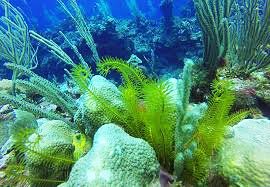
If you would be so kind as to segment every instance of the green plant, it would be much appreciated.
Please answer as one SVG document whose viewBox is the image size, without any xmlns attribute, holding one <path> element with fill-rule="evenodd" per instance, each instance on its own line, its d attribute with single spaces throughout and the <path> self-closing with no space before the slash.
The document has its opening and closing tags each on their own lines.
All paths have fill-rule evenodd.
<svg viewBox="0 0 270 187">
<path fill-rule="evenodd" d="M 175 104 L 171 95 L 172 88 L 168 83 L 162 82 L 160 83 L 152 83 L 145 85 L 143 91 L 143 95 L 145 105 L 145 109 L 142 114 L 144 117 L 145 130 L 145 134 L 144 139 L 150 143 L 154 148 L 156 152 L 161 165 L 167 170 L 172 171 L 173 167 L 173 162 L 175 157 L 174 150 L 174 134 L 176 119 L 176 109 Z"/>
<path fill-rule="evenodd" d="M 89 28 L 85 20 L 83 15 L 80 10 L 79 5 L 78 5 L 76 0 L 68 0 L 68 4 L 71 6 L 67 6 L 62 0 L 57 0 L 59 4 L 60 4 L 64 11 L 72 20 L 75 24 L 76 27 L 79 32 L 79 33 L 86 42 L 88 46 L 92 52 L 93 56 L 93 59 L 95 63 L 99 63 L 100 59 L 95 43 Z M 73 13 L 74 11 L 74 15 Z"/>
<path fill-rule="evenodd" d="M 87 77 L 82 65 L 73 69 L 73 77 L 81 89 L 90 94 L 98 102 L 108 118 L 113 122 L 120 125 L 131 135 L 135 137 L 142 138 L 149 142 L 153 147 L 162 166 L 167 170 L 172 171 L 172 165 L 174 157 L 174 131 L 176 118 L 175 114 L 176 110 L 173 100 L 170 94 L 171 88 L 168 83 L 151 80 L 144 75 L 141 70 L 129 64 L 123 60 L 115 58 L 107 58 L 100 61 L 98 68 L 103 75 L 107 75 L 112 69 L 117 71 L 122 75 L 123 82 L 119 89 L 120 89 L 122 95 L 121 99 L 124 106 L 124 110 L 120 110 L 109 103 L 106 99 L 101 97 L 87 87 Z"/>
<path fill-rule="evenodd" d="M 54 186 L 63 182 L 67 179 L 70 170 L 75 161 L 89 150 L 89 140 L 84 135 L 77 133 L 76 135 L 74 132 L 68 125 L 61 121 L 54 120 L 43 124 L 37 128 L 38 129 L 29 127 L 27 128 L 16 125 L 17 129 L 12 132 L 12 140 L 14 144 L 14 149 L 16 152 L 16 161 L 9 163 L 7 168 L 4 171 L 7 178 L 7 183 L 13 186 L 16 184 L 24 185 L 43 186 Z"/>
<path fill-rule="evenodd" d="M 231 109 L 233 104 L 235 100 L 235 95 L 231 88 L 231 83 L 227 81 L 220 80 L 218 81 L 214 81 L 213 86 L 212 95 L 210 99 L 208 104 L 208 108 L 202 118 L 199 120 L 198 125 L 193 135 L 188 142 L 185 143 L 184 147 L 187 148 L 190 146 L 191 142 L 196 141 L 196 148 L 191 158 L 185 162 L 184 174 L 183 178 L 187 181 L 192 183 L 196 183 L 205 182 L 208 172 L 211 166 L 211 161 L 216 151 L 219 149 L 223 142 L 225 133 L 228 127 L 235 124 L 245 118 L 249 114 L 249 110 L 243 110 L 230 114 Z"/>
</svg>

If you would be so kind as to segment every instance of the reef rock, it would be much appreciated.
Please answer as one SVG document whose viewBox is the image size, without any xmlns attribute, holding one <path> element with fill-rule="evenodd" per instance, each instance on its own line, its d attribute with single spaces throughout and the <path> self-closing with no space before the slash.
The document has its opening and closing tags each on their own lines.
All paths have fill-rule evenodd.
<svg viewBox="0 0 270 187">
<path fill-rule="evenodd" d="M 270 120 L 266 119 L 247 119 L 242 121 L 236 125 L 232 128 L 234 136 L 231 138 L 226 139 L 223 147 L 220 153 L 219 170 L 219 174 L 224 177 L 222 178 L 229 179 L 230 186 L 249 186 L 264 187 L 269 186 L 270 182 Z"/>
<path fill-rule="evenodd" d="M 114 186 L 147 186 L 157 179 L 159 174 L 159 165 L 153 148 L 145 141 L 141 139 L 132 137 L 125 133 L 123 129 L 113 124 L 105 124 L 95 133 L 92 149 L 85 156 L 78 160 L 72 169 L 69 179 L 67 182 L 59 186 L 64 187 L 69 187 L 78 186 L 82 187 L 95 186 L 103 187 Z"/>
<path fill-rule="evenodd" d="M 80 128 L 84 130 L 86 134 L 90 135 L 92 137 L 99 127 L 104 124 L 112 122 L 108 119 L 107 119 L 102 108 L 95 98 L 90 96 L 87 92 L 79 99 L 79 108 L 75 115 L 75 123 L 80 126 Z M 115 107 L 123 108 L 123 106 L 120 96 L 121 98 L 121 93 L 116 86 L 105 78 L 99 75 L 95 75 L 97 76 L 93 76 L 90 82 L 89 89 L 95 93 L 99 98 L 106 99 L 107 102 L 111 105 Z"/>
</svg>

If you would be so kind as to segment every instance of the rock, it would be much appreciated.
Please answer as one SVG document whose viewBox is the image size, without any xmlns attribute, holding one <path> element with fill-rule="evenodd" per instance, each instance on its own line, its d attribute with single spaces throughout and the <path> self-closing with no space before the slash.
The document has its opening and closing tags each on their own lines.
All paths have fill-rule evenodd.
<svg viewBox="0 0 270 187">
<path fill-rule="evenodd" d="M 50 120 L 46 118 L 39 118 L 38 120 L 37 118 L 38 127 L 44 124 L 45 123 L 49 122 Z"/>
<path fill-rule="evenodd" d="M 82 96 L 81 97 L 78 102 L 79 106 L 78 110 L 75 115 L 74 120 L 75 118 L 75 123 L 82 129 L 86 132 L 85 133 L 91 137 L 93 137 L 94 134 L 100 126 L 106 123 L 110 123 L 111 122 L 106 116 L 103 109 L 104 107 L 100 105 L 94 97 L 92 97 L 87 93 Z M 100 98 L 104 101 L 104 99 L 112 106 L 116 107 L 120 109 L 123 108 L 123 104 L 121 100 L 121 93 L 116 86 L 105 78 L 99 75 L 95 75 L 97 76 L 93 76 L 90 82 L 89 89 L 92 91 Z"/>
<path fill-rule="evenodd" d="M 256 97 L 257 93 L 256 84 L 254 81 L 250 80 L 243 80 L 238 78 L 234 78 L 230 80 L 233 82 L 233 89 L 235 92 L 236 96 L 236 100 L 234 104 L 235 111 L 236 110 L 238 110 L 248 108 L 255 108 L 257 104 L 257 99 Z"/>
<path fill-rule="evenodd" d="M 69 187 L 78 186 L 82 187 L 91 186 L 97 186 L 101 187 L 106 186 L 147 186 L 156 179 L 159 177 L 159 165 L 153 148 L 145 141 L 141 139 L 132 137 L 125 133 L 123 129 L 113 124 L 106 124 L 99 128 L 95 135 L 92 149 L 74 165 L 70 174 L 69 180 L 60 186 L 65 187 Z"/>
<path fill-rule="evenodd" d="M 264 187 L 269 186 L 270 182 L 270 120 L 266 119 L 245 119 L 236 125 L 232 128 L 234 132 L 234 136 L 225 140 L 224 146 L 219 154 L 220 158 L 219 165 L 219 174 L 224 178 L 229 180 L 230 186 L 249 186 Z"/>
</svg>

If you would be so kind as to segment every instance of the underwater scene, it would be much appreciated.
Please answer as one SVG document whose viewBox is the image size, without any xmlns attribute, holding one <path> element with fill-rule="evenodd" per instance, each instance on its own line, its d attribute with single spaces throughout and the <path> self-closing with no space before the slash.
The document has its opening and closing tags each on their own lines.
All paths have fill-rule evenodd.
<svg viewBox="0 0 270 187">
<path fill-rule="evenodd" d="M 0 186 L 7 187 L 178 187 L 270 187 L 270 0 L 77 0 L 0 0 Z"/>
</svg>

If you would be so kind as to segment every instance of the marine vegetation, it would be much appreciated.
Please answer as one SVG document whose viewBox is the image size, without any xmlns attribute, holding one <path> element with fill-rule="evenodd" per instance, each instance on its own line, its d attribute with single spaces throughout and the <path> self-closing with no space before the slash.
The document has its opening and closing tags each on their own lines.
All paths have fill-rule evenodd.
<svg viewBox="0 0 270 187">
<path fill-rule="evenodd" d="M 104 98 L 89 89 L 87 83 L 89 77 L 85 76 L 85 70 L 80 66 L 73 69 L 72 74 L 75 81 L 79 86 L 83 92 L 87 92 L 91 96 L 98 102 L 111 122 L 121 125 L 131 136 L 142 138 L 149 142 L 153 147 L 162 166 L 170 170 L 172 169 L 172 161 L 174 158 L 173 151 L 174 124 L 175 126 L 176 117 L 174 114 L 176 110 L 172 97 L 170 93 L 172 89 L 170 85 L 165 82 L 152 80 L 146 77 L 139 68 L 134 67 L 123 60 L 114 58 L 105 58 L 99 62 L 98 68 L 103 75 L 107 75 L 111 69 L 120 72 L 124 83 L 119 88 L 121 92 L 121 100 L 123 104 L 123 108 L 120 109 L 114 106 Z"/>
<path fill-rule="evenodd" d="M 29 69 L 35 69 L 38 63 L 36 55 L 36 51 L 33 47 L 30 40 L 29 32 L 29 28 L 20 12 L 15 8 L 11 6 L 7 1 L 3 1 L 0 5 L 5 7 L 4 15 L 0 21 L 1 25 L 0 26 L 0 44 L 1 58 L 5 59 L 9 62 L 17 65 L 21 65 Z M 14 70 L 12 76 L 13 84 L 12 88 L 13 92 L 13 95 L 15 95 L 15 86 L 16 80 L 20 75 L 20 73 Z"/>
<path fill-rule="evenodd" d="M 158 82 L 146 78 L 140 70 L 120 59 L 107 58 L 100 61 L 99 68 L 102 73 L 107 75 L 110 69 L 120 72 L 123 80 L 123 84 L 120 88 L 124 110 L 113 107 L 110 102 L 106 102 L 106 98 L 97 95 L 87 87 L 87 77 L 85 76 L 85 70 L 80 67 L 73 70 L 73 77 L 80 88 L 95 98 L 100 105 L 111 122 L 121 125 L 130 135 L 141 138 L 150 143 L 156 152 L 159 162 L 164 170 L 171 172 L 175 169 L 177 177 L 181 178 L 181 175 L 186 175 L 192 178 L 192 183 L 205 179 L 207 172 L 210 168 L 209 164 L 214 151 L 218 149 L 221 144 L 227 127 L 240 121 L 248 115 L 249 111 L 241 111 L 231 114 L 229 114 L 235 99 L 234 93 L 230 88 L 230 83 L 225 81 L 216 81 L 213 85 L 213 95 L 208 104 L 208 110 L 205 105 L 189 106 L 189 101 L 191 85 L 191 73 L 193 63 L 187 59 L 183 74 L 183 79 L 178 81 L 176 89 L 179 89 L 176 97 L 173 97 L 173 90 L 172 85 L 168 82 Z M 184 139 L 184 134 L 190 135 Z M 174 105 L 177 101 L 179 105 Z"/>
<path fill-rule="evenodd" d="M 151 67 L 152 75 L 144 65 L 146 60 L 150 67 L 155 63 L 155 52 L 151 50 L 151 60 L 144 56 L 140 58 L 134 54 L 128 59 L 103 54 L 100 46 L 95 43 L 95 34 L 76 0 L 57 1 L 65 14 L 74 25 L 74 30 L 88 49 L 85 55 L 70 35 L 64 31 L 59 31 L 59 37 L 68 47 L 69 51 L 52 39 L 48 39 L 46 35 L 29 29 L 21 13 L 6 0 L 0 0 L 0 7 L 4 10 L 0 22 L 0 62 L 4 61 L 3 66 L 12 72 L 11 90 L 0 90 L 0 137 L 1 142 L 0 159 L 5 164 L 0 164 L 0 185 L 13 186 L 58 186 L 62 187 L 81 186 L 178 186 L 211 186 L 217 178 L 221 178 L 216 185 L 226 181 L 232 185 L 241 184 L 243 177 L 239 171 L 236 180 L 231 175 L 231 166 L 222 155 L 234 154 L 223 150 L 229 149 L 228 138 L 237 139 L 232 129 L 238 129 L 240 124 L 253 119 L 243 120 L 252 117 L 254 110 L 248 107 L 238 110 L 235 106 L 238 98 L 235 81 L 228 78 L 236 76 L 245 79 L 252 74 L 269 66 L 269 40 L 270 0 L 266 0 L 262 15 L 258 8 L 261 4 L 260 0 L 246 0 L 242 2 L 235 0 L 194 0 L 197 17 L 202 33 L 203 49 L 203 58 L 200 63 L 196 63 L 194 58 L 183 58 L 183 68 L 174 78 L 156 75 Z M 64 90 L 62 85 L 56 81 L 47 79 L 35 71 L 39 66 L 38 49 L 42 47 L 50 52 L 56 60 L 63 62 L 66 74 L 65 84 L 69 88 Z M 177 21 L 173 15 L 173 1 L 162 0 L 160 6 L 164 19 L 163 26 L 168 27 L 161 31 L 163 39 L 168 35 L 173 38 Z M 139 28 L 146 22 L 146 16 L 140 8 L 135 0 L 125 0 L 134 19 L 132 24 Z M 102 21 L 109 20 L 106 24 L 113 26 L 113 15 L 107 0 L 100 0 L 95 3 Z M 200 89 L 195 80 L 205 81 L 210 93 L 203 93 L 205 102 L 193 103 L 197 95 L 191 91 Z M 255 181 L 245 182 L 243 184 L 265 184 L 257 177 Z M 153 8 L 152 0 L 147 0 L 148 7 Z M 243 141 L 240 146 L 254 145 Z M 198 70 L 204 73 L 204 77 L 199 77 Z M 265 119 L 265 130 L 270 121 Z M 240 172 L 245 166 L 238 164 Z M 260 176 L 262 170 L 258 169 L 256 174 Z M 266 143 L 265 148 L 270 146 Z"/>
<path fill-rule="evenodd" d="M 210 168 L 210 161 L 216 151 L 218 151 L 224 140 L 224 135 L 228 129 L 228 127 L 236 124 L 247 116 L 251 112 L 247 110 L 240 111 L 233 113 L 229 113 L 235 101 L 235 97 L 234 92 L 230 89 L 231 83 L 224 81 L 219 81 L 215 80 L 213 84 L 212 93 L 211 97 L 208 103 L 208 108 L 204 114 L 202 118 L 199 119 L 196 130 L 194 132 L 190 140 L 184 144 L 184 147 L 188 147 L 192 145 L 192 141 L 195 141 L 197 145 L 192 157 L 187 159 L 184 170 L 184 175 L 185 181 L 192 181 L 203 182 L 206 178 Z"/>
<path fill-rule="evenodd" d="M 231 50 L 232 58 L 229 53 L 231 74 L 236 74 L 242 76 L 247 76 L 256 71 L 262 69 L 266 68 L 270 63 L 270 58 L 268 46 L 270 42 L 270 36 L 269 32 L 270 22 L 270 0 L 265 0 L 265 3 L 263 11 L 263 15 L 260 15 L 259 6 L 260 0 L 250 0 L 242 3 L 235 2 L 235 15 L 233 18 L 231 29 L 231 35 L 232 43 Z"/>
<path fill-rule="evenodd" d="M 203 35 L 204 53 L 202 66 L 207 68 L 209 75 L 209 77 L 213 79 L 216 73 L 217 69 L 222 65 L 221 62 L 225 59 L 229 49 L 230 41 L 229 22 L 228 18 L 230 17 L 233 0 L 212 0 L 214 1 L 206 0 L 201 1 L 199 0 L 194 1 L 198 20 L 202 29 Z"/>
<path fill-rule="evenodd" d="M 265 0 L 263 8 L 259 8 L 263 3 L 259 0 L 247 0 L 243 1 L 229 0 L 215 0 L 211 1 L 207 0 L 199 1 L 201 0 L 194 0 L 197 16 L 203 35 L 204 53 L 201 68 L 207 69 L 206 72 L 211 81 L 215 76 L 218 68 L 227 67 L 230 76 L 247 77 L 253 72 L 264 68 L 270 65 L 270 57 L 267 47 L 270 42 L 270 36 L 269 32 L 270 22 L 270 0 Z M 260 13 L 261 10 L 263 14 Z"/>
</svg>

